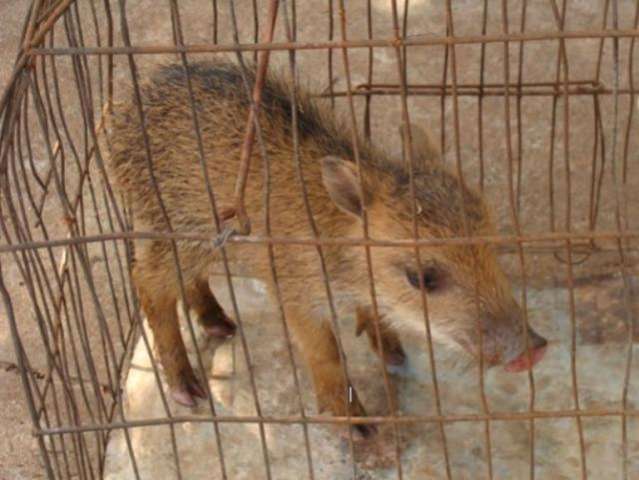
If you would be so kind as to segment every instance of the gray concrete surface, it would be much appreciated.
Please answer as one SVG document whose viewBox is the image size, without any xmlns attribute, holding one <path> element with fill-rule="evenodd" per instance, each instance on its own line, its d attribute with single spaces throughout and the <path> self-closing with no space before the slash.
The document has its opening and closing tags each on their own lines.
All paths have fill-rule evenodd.
<svg viewBox="0 0 639 480">
<path fill-rule="evenodd" d="M 620 350 L 626 335 L 618 258 L 613 242 L 600 242 L 602 249 L 574 268 L 578 338 L 585 351 L 609 348 Z M 0 424 L 0 479 L 37 478 L 43 476 L 24 401 L 4 311 L 0 309 Z M 548 158 L 552 99 L 548 97 L 528 97 L 522 102 L 523 177 L 520 217 L 525 234 L 549 231 Z M 486 166 L 486 193 L 502 232 L 514 232 L 507 192 L 504 103 L 500 97 L 487 97 L 484 102 L 484 147 Z M 591 96 L 571 97 L 570 169 L 572 180 L 572 228 L 585 229 L 588 220 L 593 131 Z M 565 315 L 569 269 L 551 255 L 531 248 L 526 250 L 527 284 L 540 292 L 555 288 L 562 293 L 562 301 L 550 307 L 543 301 L 531 302 L 531 318 L 544 324 L 563 353 L 571 338 L 564 323 L 553 321 L 553 308 Z M 153 0 L 128 0 L 128 13 L 133 43 L 144 45 L 172 43 L 167 3 Z M 30 308 L 29 298 L 10 256 L 2 255 L 3 273 L 8 278 L 25 347 L 34 369 L 47 367 Z M 28 0 L 0 1 L 0 88 L 4 87 L 13 65 L 17 41 L 28 4 Z M 463 96 L 459 99 L 463 171 L 473 184 L 478 178 L 477 99 Z M 398 97 L 378 97 L 373 100 L 373 138 L 394 153 L 399 153 L 399 138 L 395 131 L 401 113 Z M 534 42 L 526 45 L 523 69 L 526 81 L 553 81 L 558 43 Z M 441 83 L 443 58 L 441 46 L 409 49 L 409 83 Z M 210 0 L 186 0 L 180 2 L 187 42 L 199 43 L 211 40 Z M 408 34 L 444 35 L 445 19 L 441 3 L 433 0 L 413 0 Z M 327 9 L 323 2 L 298 1 L 299 41 L 325 39 L 328 35 Z M 598 40 L 582 40 L 567 43 L 571 79 L 592 79 L 595 71 Z M 557 229 L 562 231 L 566 205 L 564 157 L 563 107 L 559 102 L 554 170 Z M 638 123 L 635 118 L 630 138 L 628 199 L 630 228 L 638 228 L 639 194 L 639 146 Z M 298 52 L 298 69 L 301 81 L 316 92 L 326 89 L 326 52 Z M 567 29 L 578 30 L 600 27 L 602 2 L 569 2 Z M 456 35 L 481 33 L 481 1 L 453 1 Z M 411 97 L 409 104 L 412 119 L 440 133 L 440 102 L 438 97 Z M 479 47 L 462 45 L 456 49 L 458 81 L 470 83 L 478 82 Z M 549 3 L 529 3 L 527 31 L 546 31 L 556 29 Z M 396 82 L 396 60 L 392 49 L 375 49 L 375 83 Z M 615 228 L 614 209 L 615 197 L 609 172 L 604 179 L 598 230 Z M 347 2 L 349 38 L 366 38 L 365 2 Z M 493 44 L 486 48 L 486 82 L 503 82 L 503 45 Z M 373 0 L 375 37 L 392 36 L 389 1 Z M 445 103 L 446 161 L 455 166 L 452 102 Z M 367 50 L 357 50 L 350 54 L 354 85 L 366 81 Z M 237 0 L 242 39 L 252 41 L 251 1 Z M 80 132 L 81 120 L 73 89 L 63 91 L 72 132 Z M 54 236 L 63 238 L 65 231 L 59 221 L 60 210 L 53 199 L 46 206 Z M 501 257 L 516 285 L 522 285 L 517 255 L 507 252 Z M 611 97 L 602 97 L 602 112 L 608 140 L 606 146 L 610 154 L 612 118 Z M 608 87 L 612 87 L 611 43 L 605 45 L 601 81 Z M 629 28 L 634 16 L 634 1 L 619 1 L 621 28 Z M 501 33 L 500 2 L 490 3 L 489 34 Z M 222 13 L 220 20 L 220 41 L 231 41 L 226 2 L 219 2 Z M 138 61 L 143 73 L 156 63 L 170 61 L 171 55 L 139 56 Z M 511 32 L 520 29 L 521 1 L 509 2 Z M 116 96 L 121 94 L 129 80 L 122 56 L 116 74 Z M 91 251 L 98 286 L 107 293 L 99 251 Z M 335 53 L 335 89 L 343 89 L 346 83 L 339 51 Z M 540 397 L 553 398 L 554 377 L 548 373 L 540 385 Z M 628 42 L 620 43 L 622 86 L 627 82 Z M 518 46 L 513 44 L 510 51 L 511 80 L 515 82 L 518 63 Z M 284 53 L 273 53 L 273 68 L 285 69 L 288 56 Z M 91 17 L 84 15 L 86 44 L 93 45 Z M 602 364 L 601 376 L 614 378 L 619 372 L 615 365 Z M 97 321 L 88 313 L 87 323 L 92 330 L 92 341 L 99 342 Z M 73 86 L 73 76 L 62 58 L 61 78 Z M 631 106 L 624 98 L 619 108 L 622 128 Z M 636 251 L 628 255 L 630 274 L 637 275 Z M 512 141 L 516 147 L 515 101 L 511 103 L 513 127 Z M 346 102 L 337 100 L 337 115 L 346 116 Z M 41 160 L 46 167 L 42 145 L 36 145 Z M 153 402 L 158 399 L 150 395 L 136 400 Z M 283 39 L 283 28 L 277 28 L 277 39 Z M 363 101 L 356 102 L 356 109 L 361 114 Z M 635 62 L 635 76 L 639 75 L 639 62 Z M 90 233 L 95 233 L 95 224 L 89 224 Z M 368 365 L 359 365 L 365 375 Z M 567 368 L 565 355 L 560 364 Z"/>
<path fill-rule="evenodd" d="M 265 416 L 299 415 L 298 399 L 280 324 L 272 319 L 278 317 L 277 309 L 264 298 L 264 286 L 252 280 L 238 279 L 234 283 L 247 336 L 261 409 Z M 174 426 L 180 462 L 174 460 L 169 426 L 159 426 L 131 429 L 131 441 L 141 478 L 177 478 L 178 466 L 184 479 L 224 478 L 214 429 L 210 423 L 186 422 Z M 550 351 L 534 371 L 536 411 L 549 411 L 573 408 L 570 369 L 570 345 L 563 340 L 571 334 L 567 290 L 553 287 L 528 290 L 529 307 L 534 313 L 534 326 L 550 341 Z M 198 339 L 218 415 L 254 416 L 256 411 L 240 342 L 207 342 L 203 334 Z M 619 341 L 589 342 L 580 335 L 578 342 L 578 389 L 582 409 L 618 407 L 627 353 Z M 535 420 L 535 478 L 567 480 L 580 477 L 579 433 L 573 418 Z M 467 360 L 460 351 L 439 345 L 435 348 L 439 390 L 444 414 L 482 414 L 477 365 Z M 408 364 L 392 370 L 391 379 L 400 415 L 437 415 L 428 358 L 423 343 L 416 339 L 402 338 L 408 354 Z M 388 415 L 388 406 L 378 362 L 364 338 L 355 338 L 354 318 L 343 318 L 340 326 L 351 378 L 370 415 Z M 436 423 L 399 426 L 403 479 L 446 479 L 442 440 Z M 446 424 L 445 433 L 453 479 L 468 480 L 485 477 L 488 471 L 486 439 L 483 422 L 461 422 Z M 242 480 L 267 478 L 256 424 L 222 424 L 219 429 L 227 478 Z M 529 477 L 529 443 L 527 421 L 495 421 L 490 426 L 492 465 L 495 479 L 520 479 Z M 612 418 L 585 418 L 583 428 L 589 478 L 622 478 L 620 422 Z M 303 429 L 298 425 L 266 424 L 265 433 L 272 478 L 282 480 L 309 478 Z M 353 466 L 344 428 L 309 425 L 308 432 L 314 478 L 322 480 L 352 479 Z M 125 390 L 125 406 L 128 419 L 141 420 L 166 416 L 145 344 L 139 341 L 133 356 Z M 356 480 L 390 480 L 398 478 L 394 455 L 395 439 L 392 427 L 381 426 L 376 440 L 354 445 Z M 485 373 L 485 389 L 488 406 L 493 413 L 526 411 L 530 396 L 528 377 L 494 368 Z M 122 429 L 112 435 L 108 450 L 104 477 L 109 480 L 133 480 L 135 476 Z M 634 418 L 628 422 L 629 479 L 639 474 L 639 423 Z M 301 398 L 307 415 L 317 415 L 309 379 L 302 375 Z M 203 402 L 195 408 L 171 407 L 174 415 L 210 416 L 209 404 Z M 212 284 L 224 308 L 231 308 L 225 281 Z M 639 382 L 633 381 L 628 396 L 629 405 L 639 406 Z M 639 368 L 639 349 L 635 348 L 632 370 Z M 193 362 L 196 354 L 191 342 L 189 349 Z M 580 320 L 594 316 L 592 312 L 581 316 Z M 190 338 L 183 322 L 183 336 Z"/>
</svg>

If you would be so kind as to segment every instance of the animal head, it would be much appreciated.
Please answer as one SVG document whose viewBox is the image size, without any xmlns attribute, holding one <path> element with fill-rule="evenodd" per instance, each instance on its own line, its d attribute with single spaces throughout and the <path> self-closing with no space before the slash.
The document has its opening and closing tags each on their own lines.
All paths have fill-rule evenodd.
<svg viewBox="0 0 639 480">
<path fill-rule="evenodd" d="M 483 354 L 486 364 L 492 365 L 503 363 L 512 370 L 520 370 L 531 366 L 542 356 L 546 341 L 525 324 L 522 310 L 512 295 L 510 283 L 499 264 L 493 244 L 477 242 L 470 243 L 457 240 L 447 243 L 414 247 L 371 247 L 377 298 L 385 318 L 400 329 L 413 332 L 425 332 L 427 317 L 433 337 L 460 346 L 473 355 Z M 352 236 L 361 235 L 361 224 L 365 211 L 371 238 L 382 240 L 403 240 L 415 238 L 441 240 L 455 238 L 494 235 L 496 231 L 488 209 L 480 195 L 471 189 L 439 160 L 441 156 L 427 133 L 413 127 L 413 158 L 412 189 L 408 169 L 386 161 L 362 163 L 361 182 L 355 162 L 349 159 L 330 157 L 322 158 L 322 173 L 324 185 L 332 201 L 352 219 Z M 361 262 L 352 262 L 352 268 L 360 271 L 357 278 L 365 278 L 365 262 L 361 256 Z M 367 282 L 359 282 L 363 297 L 369 294 Z M 524 350 L 527 342 L 531 350 L 530 355 Z"/>
</svg>

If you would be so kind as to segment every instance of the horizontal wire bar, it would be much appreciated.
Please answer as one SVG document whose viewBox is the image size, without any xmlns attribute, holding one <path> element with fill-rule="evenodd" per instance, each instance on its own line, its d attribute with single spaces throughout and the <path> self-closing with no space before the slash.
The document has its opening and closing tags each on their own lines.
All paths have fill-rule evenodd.
<svg viewBox="0 0 639 480">
<path fill-rule="evenodd" d="M 431 415 L 353 417 L 312 415 L 308 416 L 219 416 L 215 417 L 195 416 L 175 416 L 170 418 L 164 417 L 110 423 L 102 425 L 86 425 L 41 429 L 34 430 L 33 434 L 37 436 L 57 435 L 70 433 L 145 427 L 192 422 L 197 423 L 245 423 L 268 424 L 334 424 L 345 425 L 398 423 L 399 424 L 434 423 L 444 422 L 449 423 L 483 421 L 489 420 L 518 421 L 534 419 L 546 419 L 588 417 L 612 417 L 616 416 L 639 417 L 639 410 L 631 409 L 612 409 L 594 410 L 583 410 L 529 411 L 513 412 L 501 412 L 469 414 Z"/>
<path fill-rule="evenodd" d="M 504 235 L 417 239 L 380 240 L 348 237 L 323 238 L 303 237 L 234 236 L 228 238 L 227 243 L 266 245 L 333 245 L 356 246 L 392 247 L 471 245 L 532 243 L 533 242 L 579 240 L 618 240 L 622 239 L 631 240 L 639 238 L 639 230 L 626 230 L 628 231 L 564 232 L 518 235 Z M 137 239 L 158 240 L 209 241 L 213 242 L 216 236 L 195 233 L 135 232 L 120 232 L 41 241 L 25 242 L 18 244 L 0 245 L 0 254 L 39 248 L 64 246 L 72 244 L 92 243 L 113 240 Z"/>
<path fill-rule="evenodd" d="M 281 42 L 241 44 L 213 44 L 165 45 L 118 47 L 36 48 L 32 48 L 26 51 L 26 55 L 117 55 L 140 54 L 185 53 L 199 53 L 277 50 L 285 51 L 292 50 L 320 50 L 331 49 L 383 47 L 389 48 L 419 46 L 453 45 L 460 44 L 479 44 L 513 42 L 524 42 L 548 40 L 573 39 L 628 38 L 639 37 L 639 29 L 618 29 L 616 30 L 594 30 L 535 32 L 489 35 L 461 36 L 418 36 L 404 38 L 370 39 L 341 41 L 301 42 Z"/>
<path fill-rule="evenodd" d="M 346 97 L 350 94 L 358 96 L 383 95 L 401 95 L 401 89 L 399 85 L 385 84 L 360 84 L 352 91 L 337 91 L 324 93 L 314 96 L 319 98 Z M 549 83 L 545 85 L 523 84 L 512 84 L 508 86 L 507 94 L 513 97 L 526 96 L 562 96 L 566 94 L 562 83 Z M 456 96 L 496 96 L 503 97 L 507 91 L 504 84 L 485 86 L 459 84 L 457 88 Z M 453 94 L 452 85 L 445 85 L 432 84 L 428 85 L 407 85 L 406 94 L 413 96 L 449 96 Z M 568 89 L 568 95 L 613 95 L 614 91 L 600 83 L 590 82 L 585 82 Z M 623 95 L 633 95 L 639 93 L 639 89 L 635 88 L 618 89 L 616 94 Z"/>
</svg>

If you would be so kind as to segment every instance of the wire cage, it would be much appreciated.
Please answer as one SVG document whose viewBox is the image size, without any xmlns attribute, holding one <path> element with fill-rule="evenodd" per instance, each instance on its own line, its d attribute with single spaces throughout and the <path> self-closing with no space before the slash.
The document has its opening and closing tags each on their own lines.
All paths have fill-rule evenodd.
<svg viewBox="0 0 639 480">
<path fill-rule="evenodd" d="M 1 256 L 0 289 L 42 463 L 47 478 L 533 478 L 637 478 L 639 474 L 639 391 L 633 351 L 638 332 L 636 295 L 639 192 L 635 41 L 639 34 L 639 2 L 630 0 L 572 1 L 481 1 L 371 0 L 358 2 L 274 0 L 184 1 L 34 0 L 24 23 L 21 46 L 10 81 L 0 100 Z M 528 322 L 550 339 L 546 358 L 526 374 L 514 375 L 488 368 L 482 355 L 478 363 L 438 342 L 425 308 L 424 336 L 408 354 L 410 366 L 399 372 L 385 366 L 355 338 L 354 319 L 337 316 L 330 274 L 299 278 L 300 290 L 313 281 L 325 288 L 324 302 L 346 372 L 370 411 L 368 416 L 331 416 L 317 411 L 309 379 L 287 327 L 285 299 L 263 304 L 263 286 L 225 264 L 210 276 L 228 298 L 221 300 L 239 325 L 235 341 L 204 345 L 192 312 L 181 307 L 182 330 L 196 373 L 207 380 L 207 399 L 194 409 L 177 406 L 168 396 L 131 273 L 135 259 L 133 240 L 164 240 L 166 244 L 207 240 L 223 251 L 248 243 L 264 249 L 303 248 L 313 252 L 320 266 L 327 248 L 357 248 L 368 271 L 369 302 L 361 307 L 371 308 L 378 349 L 382 348 L 376 284 L 387 273 L 373 268 L 371 250 L 404 248 L 413 252 L 450 245 L 489 245 L 497 251 Z M 498 227 L 493 235 L 398 239 L 372 237 L 365 227 L 359 237 L 287 236 L 251 231 L 244 202 L 249 166 L 268 162 L 258 114 L 265 75 L 275 71 L 290 85 L 293 105 L 299 91 L 309 90 L 313 102 L 345 121 L 356 149 L 377 143 L 410 172 L 415 160 L 410 135 L 400 135 L 396 126 L 422 125 L 431 131 L 449 168 L 484 196 Z M 115 103 L 139 98 L 140 84 L 158 64 L 175 64 L 186 72 L 195 61 L 217 59 L 256 65 L 255 78 L 244 75 L 236 91 L 252 100 L 242 139 L 236 146 L 242 167 L 237 171 L 233 229 L 220 229 L 211 238 L 194 231 L 156 232 L 138 225 L 128 201 L 114 185 L 109 169 L 108 117 Z M 373 440 L 358 441 L 354 425 L 375 424 L 379 430 Z M 280 272 L 271 252 L 271 283 L 297 272 Z M 289 134 L 298 139 L 300 127 L 292 114 Z M 216 222 L 226 214 L 214 204 Z M 268 219 L 268 190 L 262 207 Z M 193 104 L 194 131 L 200 129 Z M 430 295 L 421 284 L 425 307 Z M 300 160 L 296 149 L 289 162 Z"/>
</svg>

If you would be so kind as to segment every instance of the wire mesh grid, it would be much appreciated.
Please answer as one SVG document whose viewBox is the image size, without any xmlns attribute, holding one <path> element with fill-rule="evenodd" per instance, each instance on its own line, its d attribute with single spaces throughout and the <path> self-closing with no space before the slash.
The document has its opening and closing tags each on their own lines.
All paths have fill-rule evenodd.
<svg viewBox="0 0 639 480">
<path fill-rule="evenodd" d="M 260 459 L 256 475 L 266 478 L 328 478 L 314 432 L 334 424 L 346 434 L 344 478 L 418 478 L 409 454 L 412 441 L 436 446 L 437 468 L 421 475 L 437 478 L 517 478 L 499 466 L 496 431 L 503 422 L 524 425 L 519 454 L 530 478 L 561 478 L 544 469 L 537 435 L 544 421 L 570 421 L 576 460 L 572 476 L 597 478 L 586 421 L 595 417 L 614 420 L 616 471 L 625 479 L 638 475 L 634 371 L 636 244 L 639 233 L 633 223 L 639 180 L 632 167 L 637 158 L 636 98 L 634 80 L 639 1 L 567 2 L 338 1 L 200 2 L 193 5 L 173 0 L 161 4 L 34 0 L 24 24 L 22 44 L 11 79 L 1 99 L 2 261 L 0 285 L 34 431 L 48 478 L 95 478 L 107 474 L 109 440 L 119 434 L 131 478 L 145 478 L 139 433 L 149 427 L 166 429 L 171 477 L 193 478 L 182 444 L 184 424 L 207 424 L 215 461 L 213 478 L 241 478 L 242 468 L 227 459 L 233 439 L 224 429 L 236 424 L 255 426 L 254 441 L 243 453 Z M 293 344 L 286 284 L 318 293 L 337 346 L 344 390 L 334 393 L 353 403 L 352 373 L 342 341 L 344 327 L 337 305 L 340 295 L 326 258 L 336 250 L 357 249 L 367 278 L 359 278 L 369 295 L 361 311 L 372 319 L 371 341 L 384 359 L 382 271 L 375 267 L 375 251 L 409 251 L 421 272 L 424 252 L 451 246 L 486 246 L 497 250 L 519 292 L 524 327 L 535 314 L 530 292 L 551 278 L 565 300 L 568 327 L 558 339 L 568 353 L 562 374 L 568 378 L 569 401 L 550 408 L 538 407 L 549 382 L 527 370 L 524 409 L 502 410 L 493 406 L 487 360 L 482 354 L 470 369 L 476 384 L 465 387 L 480 399 L 475 409 L 455 411 L 442 391 L 442 373 L 430 318 L 428 285 L 418 281 L 425 338 L 420 342 L 432 408 L 427 414 L 403 408 L 396 381 L 381 359 L 367 366 L 367 376 L 383 384 L 379 413 L 362 416 L 348 409 L 341 415 L 318 414 L 305 395 L 309 384 Z M 245 367 L 250 415 L 224 409 L 209 383 L 204 381 L 204 408 L 192 413 L 176 406 L 163 387 L 163 371 L 152 353 L 154 340 L 145 327 L 138 289 L 131 278 L 138 246 L 146 241 L 165 246 L 181 300 L 188 298 L 191 279 L 183 264 L 184 245 L 211 242 L 221 258 L 214 275 L 229 293 L 230 314 L 239 327 L 231 356 Z M 148 176 L 167 228 L 159 231 L 139 226 L 128 200 L 114 184 L 109 165 L 112 138 L 104 135 L 113 106 L 129 98 L 142 129 L 145 162 L 153 173 L 153 134 L 145 121 L 144 80 L 156 65 L 171 63 L 183 72 L 194 156 L 206 188 L 211 230 L 174 228 L 155 175 Z M 409 231 L 403 238 L 371 234 L 370 212 L 365 207 L 359 236 L 328 236 L 317 225 L 305 180 L 298 102 L 309 77 L 314 81 L 312 100 L 346 121 L 357 178 L 366 179 L 368 143 L 389 142 L 408 179 L 411 201 Z M 470 228 L 468 197 L 459 194 L 462 235 L 420 237 L 420 209 L 414 180 L 418 167 L 413 125 L 429 123 L 453 172 L 484 194 L 497 219 L 500 231 L 477 234 Z M 194 92 L 193 64 L 223 57 L 238 64 L 237 94 L 247 99 L 245 128 L 233 145 L 239 159 L 231 197 L 220 199 L 207 174 L 207 145 L 202 109 Z M 255 338 L 250 336 L 237 286 L 242 274 L 227 257 L 241 247 L 262 248 L 284 360 L 278 375 L 290 376 L 291 408 L 277 410 L 263 400 L 272 387 L 259 378 Z M 611 402 L 582 401 L 579 344 L 590 331 L 580 323 L 588 306 L 579 288 L 585 284 L 617 291 L 620 323 L 613 347 L 621 358 L 617 372 L 601 371 L 600 376 L 620 376 Z M 265 83 L 274 69 L 289 86 L 290 125 L 281 126 L 291 138 L 290 162 L 302 199 L 296 221 L 305 225 L 297 236 L 272 230 L 272 195 L 280 191 L 271 179 L 273 144 L 259 114 Z M 129 371 L 136 348 L 146 353 L 160 414 L 140 418 L 130 413 Z M 362 468 L 358 425 L 379 426 L 388 451 L 383 477 Z M 273 427 L 295 427 L 303 468 L 274 470 Z M 464 474 L 455 458 L 462 447 L 450 439 L 456 424 L 475 424 L 473 472 Z M 283 249 L 311 252 L 317 277 L 282 266 L 277 260 Z M 198 345 L 196 317 L 182 302 L 185 341 Z M 258 206 L 247 204 L 251 167 L 263 173 Z M 201 378 L 209 378 L 206 351 L 194 347 L 194 369 Z M 468 299 L 479 317 L 483 302 L 477 280 Z M 142 34 L 146 20 L 164 26 L 146 41 Z M 427 436 L 406 433 L 414 425 L 433 425 Z M 478 258 L 470 257 L 470 276 L 480 279 Z M 610 324 L 592 327 L 606 344 Z M 478 327 L 479 352 L 487 333 Z"/>
</svg>

